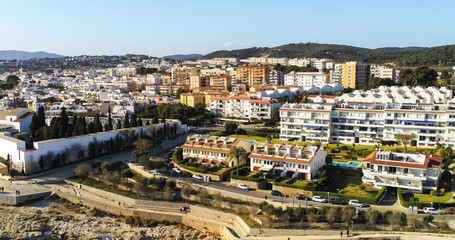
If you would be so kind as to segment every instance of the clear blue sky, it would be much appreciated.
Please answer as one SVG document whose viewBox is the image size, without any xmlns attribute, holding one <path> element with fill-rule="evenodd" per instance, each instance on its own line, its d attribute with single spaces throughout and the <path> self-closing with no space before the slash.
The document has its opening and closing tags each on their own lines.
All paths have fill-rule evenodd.
<svg viewBox="0 0 455 240">
<path fill-rule="evenodd" d="M 171 54 L 208 53 L 216 50 L 252 47 L 271 47 L 289 43 L 308 42 L 343 44 L 370 48 L 389 47 L 422 46 L 426 47 L 455 44 L 455 21 L 452 15 L 455 10 L 455 1 L 420 1 L 414 0 L 372 1 L 368 0 L 350 1 L 345 0 L 303 1 L 232 0 L 228 1 L 211 0 L 207 1 L 187 0 L 178 1 L 166 0 L 158 1 L 70 0 L 25 1 L 0 1 L 0 50 L 46 51 L 70 56 L 86 54 L 93 55 L 145 54 L 158 57 Z"/>
</svg>

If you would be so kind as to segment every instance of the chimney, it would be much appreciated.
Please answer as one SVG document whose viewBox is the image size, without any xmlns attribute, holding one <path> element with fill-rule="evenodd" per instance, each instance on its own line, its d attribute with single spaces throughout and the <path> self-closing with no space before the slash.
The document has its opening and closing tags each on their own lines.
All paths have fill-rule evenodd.
<svg viewBox="0 0 455 240">
<path fill-rule="evenodd" d="M 254 144 L 254 150 L 257 150 L 257 144 Z"/>
<path fill-rule="evenodd" d="M 293 147 L 288 147 L 286 148 L 286 152 L 289 156 L 291 152 L 291 148 Z M 287 145 L 286 144 L 286 146 L 287 146 Z"/>
<path fill-rule="evenodd" d="M 190 140 L 190 136 L 188 134 L 187 139 L 188 142 Z"/>
<path fill-rule="evenodd" d="M 268 140 L 265 141 L 264 151 L 267 152 L 268 150 Z"/>
<path fill-rule="evenodd" d="M 300 155 L 301 157 L 302 153 L 302 148 L 300 147 L 298 147 L 298 155 Z"/>
<path fill-rule="evenodd" d="M 208 143 L 208 137 L 205 138 L 205 143 Z"/>
</svg>

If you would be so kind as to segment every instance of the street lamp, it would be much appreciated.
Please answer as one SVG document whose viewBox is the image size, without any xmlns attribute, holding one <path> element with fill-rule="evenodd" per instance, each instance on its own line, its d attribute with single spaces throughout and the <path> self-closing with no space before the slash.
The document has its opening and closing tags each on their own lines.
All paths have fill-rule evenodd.
<svg viewBox="0 0 455 240">
<path fill-rule="evenodd" d="M 351 222 L 351 235 L 353 236 L 354 235 L 353 232 L 353 228 L 354 224 L 353 226 L 354 222 L 352 220 Z"/>
<path fill-rule="evenodd" d="M 327 202 L 330 198 L 330 192 L 327 192 L 328 195 L 327 200 Z"/>
</svg>

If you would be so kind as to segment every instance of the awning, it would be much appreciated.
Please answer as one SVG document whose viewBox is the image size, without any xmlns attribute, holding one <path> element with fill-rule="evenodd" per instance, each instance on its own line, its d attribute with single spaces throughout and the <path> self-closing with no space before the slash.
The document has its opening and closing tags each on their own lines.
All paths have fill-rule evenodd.
<svg viewBox="0 0 455 240">
<path fill-rule="evenodd" d="M 263 167 L 259 168 L 259 171 L 263 171 L 267 172 L 273 169 L 272 167 L 266 166 L 267 167 Z"/>
<path fill-rule="evenodd" d="M 407 123 L 414 123 L 414 121 L 408 120 L 401 120 L 402 122 Z"/>
<path fill-rule="evenodd" d="M 422 124 L 433 124 L 436 122 L 432 121 L 415 121 L 415 123 Z"/>
<path fill-rule="evenodd" d="M 305 126 L 308 128 L 313 128 L 318 129 L 322 127 L 320 126 Z"/>
</svg>

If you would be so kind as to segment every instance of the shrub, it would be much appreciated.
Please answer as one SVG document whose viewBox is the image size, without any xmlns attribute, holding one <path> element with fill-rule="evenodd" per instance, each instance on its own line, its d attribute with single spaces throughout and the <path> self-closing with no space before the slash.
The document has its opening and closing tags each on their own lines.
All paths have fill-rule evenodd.
<svg viewBox="0 0 455 240">
<path fill-rule="evenodd" d="M 364 185 L 360 185 L 359 188 L 359 189 L 363 191 L 364 189 L 365 191 L 365 186 Z"/>
<path fill-rule="evenodd" d="M 313 212 L 311 213 L 307 216 L 308 222 L 312 222 L 315 223 L 319 221 L 319 215 L 317 213 L 313 213 Z"/>
<path fill-rule="evenodd" d="M 89 170 L 89 166 L 85 163 L 78 165 L 74 171 L 74 174 L 77 176 L 83 177 L 87 177 L 88 174 L 90 169 Z"/>
<path fill-rule="evenodd" d="M 110 171 L 112 167 L 111 166 L 108 162 L 103 162 L 105 163 L 101 164 L 101 167 L 102 171 Z"/>
<path fill-rule="evenodd" d="M 121 171 L 121 176 L 124 178 L 130 178 L 134 176 L 134 174 L 132 170 L 128 168 L 129 169 L 125 169 Z"/>
<path fill-rule="evenodd" d="M 427 214 L 429 215 L 424 216 L 424 221 L 429 223 L 433 221 L 434 219 L 434 218 L 431 214 Z"/>
<path fill-rule="evenodd" d="M 101 161 L 99 159 L 95 159 L 97 160 L 92 161 L 91 165 L 93 169 L 99 168 L 101 165 Z"/>
<path fill-rule="evenodd" d="M 438 194 L 436 190 L 431 190 L 430 193 L 431 196 L 437 196 L 437 194 Z"/>
</svg>

